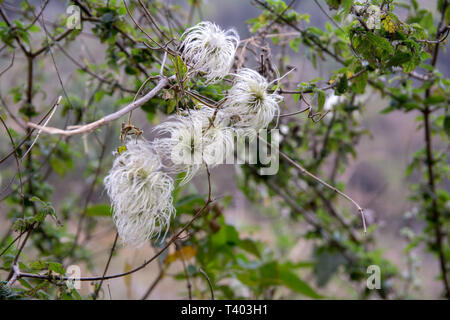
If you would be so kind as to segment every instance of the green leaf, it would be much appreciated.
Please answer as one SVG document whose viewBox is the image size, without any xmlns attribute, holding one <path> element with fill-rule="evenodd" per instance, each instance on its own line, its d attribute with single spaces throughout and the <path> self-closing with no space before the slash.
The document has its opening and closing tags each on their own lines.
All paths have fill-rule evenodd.
<svg viewBox="0 0 450 320">
<path fill-rule="evenodd" d="M 404 52 L 398 52 L 394 57 L 390 59 L 386 65 L 386 67 L 399 66 L 411 60 L 412 56 L 410 53 Z"/>
<path fill-rule="evenodd" d="M 71 292 L 73 296 L 76 296 L 74 297 L 78 300 L 82 300 L 82 297 L 81 296 L 76 289 L 71 289 Z"/>
<path fill-rule="evenodd" d="M 283 285 L 294 291 L 314 299 L 319 299 L 324 298 L 315 291 L 304 281 L 300 279 L 297 275 L 287 268 L 280 267 L 280 279 Z"/>
<path fill-rule="evenodd" d="M 50 164 L 53 170 L 59 174 L 59 175 L 64 176 L 69 169 L 70 171 L 73 167 L 73 163 L 72 163 L 68 160 L 66 161 L 58 157 L 52 157 L 50 160 Z"/>
<path fill-rule="evenodd" d="M 176 107 L 176 103 L 175 99 L 171 99 L 168 104 L 167 107 L 166 113 L 169 114 L 170 114 L 174 111 Z"/>
<path fill-rule="evenodd" d="M 444 129 L 447 135 L 450 137 L 450 115 L 446 115 L 444 121 Z"/>
<path fill-rule="evenodd" d="M 296 39 L 290 41 L 289 44 L 290 48 L 297 53 L 299 52 L 298 49 L 298 48 L 300 44 L 301 40 L 300 38 L 296 38 Z"/>
<path fill-rule="evenodd" d="M 431 58 L 431 54 L 425 51 L 422 51 L 420 55 L 421 60 L 424 61 L 430 58 Z"/>
<path fill-rule="evenodd" d="M 340 1 L 338 0 L 326 0 L 326 1 L 328 5 L 330 10 L 334 9 L 338 9 L 340 4 Z"/>
<path fill-rule="evenodd" d="M 49 270 L 63 275 L 63 274 L 67 273 L 66 272 L 63 266 L 59 263 L 53 262 L 49 262 L 48 264 L 48 268 Z"/>
<path fill-rule="evenodd" d="M 174 60 L 173 58 L 174 65 L 175 63 L 176 70 L 179 74 L 180 78 L 183 79 L 186 74 L 187 71 L 187 67 L 184 63 L 181 57 L 179 56 L 177 56 Z"/>
<path fill-rule="evenodd" d="M 367 71 L 352 79 L 353 83 L 352 88 L 355 93 L 362 94 L 365 92 L 365 88 L 367 84 L 368 80 L 368 73 Z M 355 71 L 358 72 L 361 70 L 361 69 L 357 70 Z"/>
<path fill-rule="evenodd" d="M 181 198 L 175 203 L 175 207 L 178 213 L 188 212 L 192 212 L 195 208 L 196 205 L 201 205 L 203 204 L 205 200 L 200 195 L 196 194 L 190 194 Z"/>
<path fill-rule="evenodd" d="M 336 252 L 320 251 L 318 250 L 315 254 L 316 259 L 314 269 L 314 273 L 316 277 L 317 285 L 321 287 L 325 286 L 337 272 L 339 267 L 345 263 L 345 259 L 341 253 Z"/>
<path fill-rule="evenodd" d="M 346 14 L 347 13 L 349 12 L 351 7 L 353 3 L 353 0 L 343 0 L 342 2 L 343 10 L 344 10 Z"/>
<path fill-rule="evenodd" d="M 254 255 L 259 258 L 261 258 L 261 254 L 260 253 L 257 245 L 253 240 L 249 239 L 244 239 L 239 242 L 239 247 L 240 247 L 244 250 Z"/>
<path fill-rule="evenodd" d="M 323 110 L 322 109 L 325 103 L 325 92 L 322 90 L 318 89 L 317 91 L 318 97 L 318 106 L 319 110 Z"/>
<path fill-rule="evenodd" d="M 96 204 L 98 205 L 94 205 L 87 208 L 86 213 L 87 216 L 111 216 L 111 209 L 109 204 Z"/>
<path fill-rule="evenodd" d="M 57 223 L 60 224 L 56 215 L 56 212 L 50 202 L 46 202 L 42 201 L 39 197 L 33 196 L 30 200 L 30 201 L 35 202 L 39 202 L 39 203 L 41 207 L 38 212 L 38 213 L 33 216 L 30 221 L 34 221 L 40 223 L 44 222 L 45 219 L 47 215 L 48 215 L 52 216 Z"/>
<path fill-rule="evenodd" d="M 377 47 L 381 49 L 384 53 L 389 54 L 393 54 L 394 52 L 394 50 L 390 42 L 385 38 L 381 37 L 369 32 L 369 33 L 366 34 L 368 40 Z"/>
<path fill-rule="evenodd" d="M 94 99 L 96 103 L 97 102 L 101 101 L 101 100 L 103 97 L 105 93 L 105 91 L 101 90 L 97 91 L 94 95 Z"/>
<path fill-rule="evenodd" d="M 45 201 L 44 203 L 40 198 L 36 197 L 38 196 L 34 196 L 30 198 L 30 201 L 35 202 L 39 202 L 41 204 L 45 205 Z"/>
<path fill-rule="evenodd" d="M 432 105 L 444 102 L 445 101 L 445 97 L 441 95 L 436 94 L 431 96 L 430 96 L 424 100 L 424 103 L 428 105 Z"/>
<path fill-rule="evenodd" d="M 347 91 L 348 89 L 348 79 L 346 73 L 344 73 L 340 78 L 335 91 L 336 93 L 336 95 L 341 95 Z"/>
<path fill-rule="evenodd" d="M 32 287 L 30 283 L 29 283 L 27 279 L 23 278 L 21 278 L 17 280 L 23 285 L 21 286 L 23 286 L 28 289 L 32 289 Z"/>
<path fill-rule="evenodd" d="M 279 285 L 281 280 L 280 278 L 279 271 L 279 267 L 277 262 L 276 261 L 272 261 L 267 263 L 262 266 L 261 267 L 259 271 L 260 275 L 260 281 L 265 285 Z"/>
<path fill-rule="evenodd" d="M 66 272 L 64 268 L 60 263 L 54 262 L 39 261 L 35 261 L 31 263 L 30 266 L 33 269 L 40 270 L 47 269 L 54 272 L 61 274 L 65 274 Z"/>
<path fill-rule="evenodd" d="M 33 33 L 38 32 L 41 30 L 35 23 L 34 25 L 30 26 L 28 30 Z"/>
<path fill-rule="evenodd" d="M 233 226 L 227 225 L 223 227 L 219 230 L 219 231 L 211 237 L 214 245 L 219 246 L 223 245 L 234 246 L 238 244 L 239 242 L 239 235 L 235 228 Z"/>
<path fill-rule="evenodd" d="M 41 261 L 35 261 L 31 263 L 30 266 L 33 269 L 39 270 L 46 269 L 47 267 L 47 262 Z"/>
</svg>

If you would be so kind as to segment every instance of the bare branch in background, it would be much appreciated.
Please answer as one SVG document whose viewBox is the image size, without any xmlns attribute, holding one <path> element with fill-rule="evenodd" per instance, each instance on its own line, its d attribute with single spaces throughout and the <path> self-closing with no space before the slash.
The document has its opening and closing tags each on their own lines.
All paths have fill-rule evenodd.
<svg viewBox="0 0 450 320">
<path fill-rule="evenodd" d="M 62 135 L 67 136 L 71 136 L 90 132 L 96 129 L 120 118 L 125 115 L 129 112 L 140 107 L 155 96 L 170 83 L 171 78 L 163 77 L 153 89 L 141 98 L 119 110 L 100 119 L 96 121 L 89 124 L 83 125 L 75 129 L 70 130 L 66 130 L 50 127 L 44 127 L 40 125 L 30 122 L 26 125 L 32 128 L 41 130 L 43 132 L 50 134 Z"/>
</svg>

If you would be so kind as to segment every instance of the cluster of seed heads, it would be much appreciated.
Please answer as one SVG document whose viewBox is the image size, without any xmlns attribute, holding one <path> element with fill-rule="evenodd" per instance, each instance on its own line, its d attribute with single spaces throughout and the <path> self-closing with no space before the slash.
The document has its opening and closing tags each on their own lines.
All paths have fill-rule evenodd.
<svg viewBox="0 0 450 320">
<path fill-rule="evenodd" d="M 210 168 L 221 163 L 233 148 L 234 135 L 253 138 L 253 132 L 266 128 L 279 113 L 279 102 L 283 99 L 279 94 L 267 92 L 271 84 L 256 71 L 246 68 L 238 70 L 234 74 L 230 74 L 239 41 L 238 33 L 233 30 L 224 31 L 212 22 L 202 22 L 186 30 L 182 36 L 181 54 L 190 74 L 203 76 L 209 84 L 218 81 L 229 75 L 233 77 L 233 83 L 221 108 L 213 108 L 200 104 L 194 109 L 173 116 L 156 127 L 158 138 L 151 141 L 129 139 L 125 150 L 118 155 L 104 183 L 112 204 L 113 218 L 123 242 L 132 245 L 141 245 L 152 238 L 166 235 L 172 217 L 175 213 L 172 196 L 174 185 L 173 175 L 185 173 L 179 184 L 186 184 L 202 169 L 206 167 Z"/>
</svg>

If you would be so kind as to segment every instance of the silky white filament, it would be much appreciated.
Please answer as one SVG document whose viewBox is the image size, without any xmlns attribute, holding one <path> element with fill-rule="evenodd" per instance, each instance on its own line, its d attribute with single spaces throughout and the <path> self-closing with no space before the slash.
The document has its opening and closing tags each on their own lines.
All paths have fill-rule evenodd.
<svg viewBox="0 0 450 320">
<path fill-rule="evenodd" d="M 187 113 L 170 117 L 169 120 L 157 126 L 155 130 L 161 135 L 167 134 L 169 136 L 154 140 L 154 145 L 163 159 L 169 160 L 168 170 L 173 173 L 178 173 L 185 172 L 185 176 L 180 184 L 184 184 L 191 180 L 196 173 L 207 165 L 211 167 L 216 165 L 222 163 L 227 154 L 232 151 L 234 138 L 232 129 L 227 126 L 222 113 L 206 106 L 202 106 L 197 110 L 191 110 Z"/>
<path fill-rule="evenodd" d="M 219 28 L 216 24 L 206 21 L 204 21 L 186 30 L 182 36 L 183 41 L 181 45 L 182 49 L 182 56 L 187 65 L 189 70 L 195 73 L 201 72 L 205 74 L 207 82 L 214 82 L 223 78 L 228 74 L 233 64 L 235 55 L 239 42 L 239 37 L 236 31 L 232 29 L 225 32 Z"/>
<path fill-rule="evenodd" d="M 279 103 L 284 98 L 276 93 L 268 93 L 269 84 L 266 79 L 257 72 L 251 69 L 245 68 L 238 71 L 236 75 L 232 86 L 227 95 L 227 101 L 224 110 L 234 123 L 233 124 L 241 135 L 249 135 L 257 130 L 263 129 L 267 127 L 274 117 L 279 115 Z"/>
<path fill-rule="evenodd" d="M 148 240 L 166 233 L 170 224 L 170 220 L 175 211 L 172 203 L 173 179 L 165 173 L 160 171 L 161 163 L 159 158 L 149 143 L 141 140 L 129 140 L 124 151 L 116 158 L 108 175 L 104 178 L 104 183 L 112 204 L 113 218 L 123 243 L 140 246 Z"/>
</svg>

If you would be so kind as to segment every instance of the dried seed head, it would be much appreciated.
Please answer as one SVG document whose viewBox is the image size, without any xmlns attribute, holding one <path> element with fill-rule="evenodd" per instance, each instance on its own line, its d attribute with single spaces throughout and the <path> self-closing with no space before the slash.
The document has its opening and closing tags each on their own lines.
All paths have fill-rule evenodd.
<svg viewBox="0 0 450 320">
<path fill-rule="evenodd" d="M 201 106 L 200 110 L 191 110 L 187 113 L 170 117 L 169 121 L 164 122 L 155 128 L 160 135 L 166 134 L 169 136 L 154 140 L 153 144 L 162 158 L 169 161 L 170 164 L 166 166 L 170 172 L 175 173 L 185 172 L 185 176 L 180 184 L 184 184 L 191 180 L 196 173 L 207 165 L 211 167 L 221 163 L 233 147 L 233 130 L 227 126 L 222 113 L 205 106 Z"/>
<path fill-rule="evenodd" d="M 115 160 L 109 174 L 105 177 L 104 182 L 108 195 L 111 201 L 113 212 L 113 218 L 123 242 L 132 245 L 142 245 L 146 241 L 156 236 L 165 235 L 175 211 L 172 203 L 173 179 L 165 173 L 160 171 L 161 163 L 159 158 L 149 143 L 141 140 L 135 141 L 134 139 L 127 142 L 126 147 Z"/>
<path fill-rule="evenodd" d="M 227 75 L 233 64 L 235 55 L 239 42 L 239 37 L 236 31 L 232 29 L 225 32 L 219 28 L 216 24 L 206 21 L 204 21 L 186 30 L 182 36 L 183 41 L 181 46 L 183 49 L 182 56 L 189 69 L 195 73 L 204 72 L 207 82 L 214 82 L 221 79 Z"/>
<path fill-rule="evenodd" d="M 234 125 L 242 135 L 247 135 L 257 130 L 266 128 L 275 116 L 279 115 L 279 103 L 284 98 L 276 93 L 268 93 L 269 84 L 265 78 L 255 71 L 247 68 L 245 68 L 238 71 L 233 84 L 227 96 L 227 103 L 224 112 L 228 114 L 230 118 L 234 120 Z"/>
</svg>

